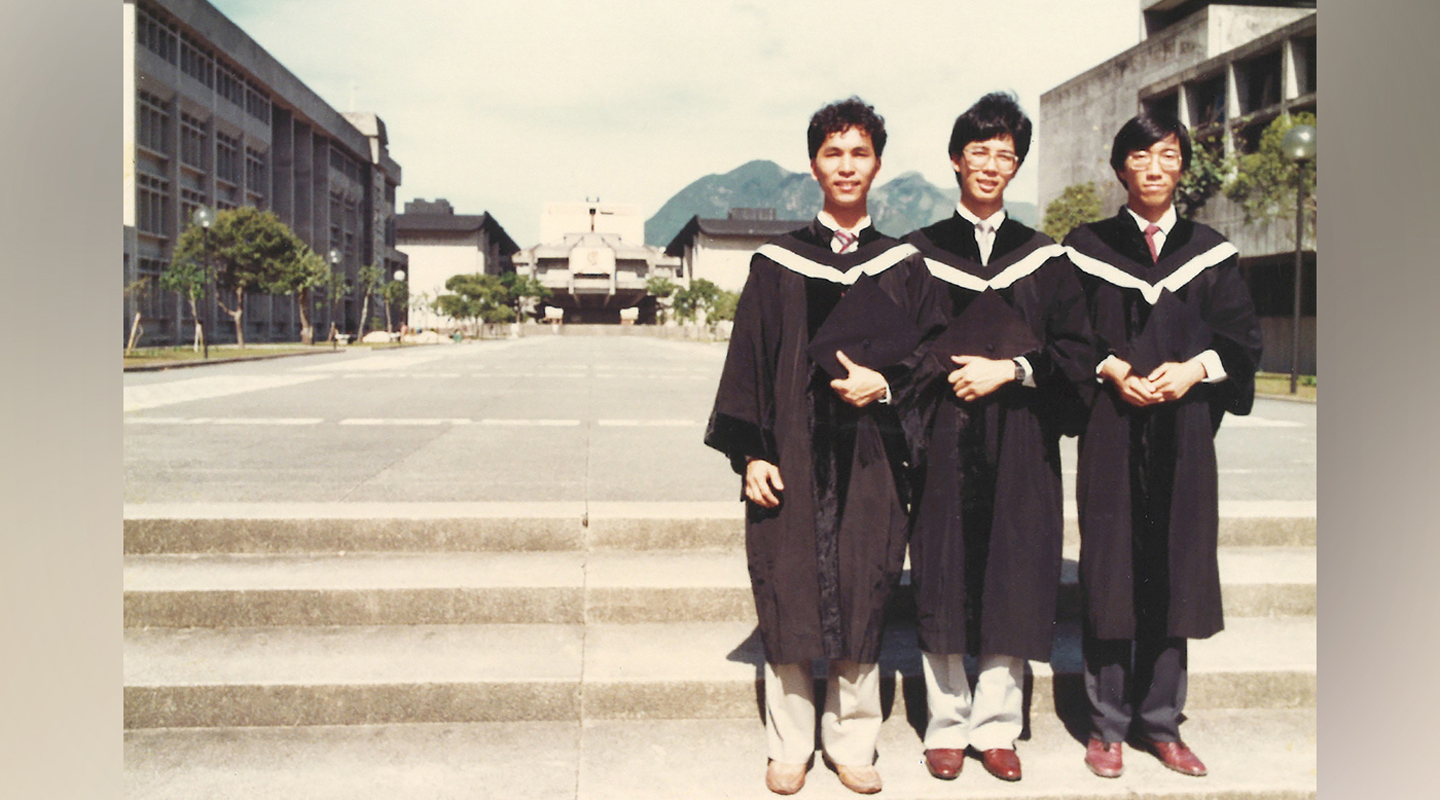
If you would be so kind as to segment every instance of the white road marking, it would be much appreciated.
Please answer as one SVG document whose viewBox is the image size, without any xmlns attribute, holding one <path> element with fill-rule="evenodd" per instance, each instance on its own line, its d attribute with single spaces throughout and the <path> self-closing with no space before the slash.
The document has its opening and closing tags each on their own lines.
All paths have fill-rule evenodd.
<svg viewBox="0 0 1440 800">
<path fill-rule="evenodd" d="M 293 426 L 315 425 L 323 422 L 324 418 L 217 418 L 212 420 L 213 424 L 226 425 L 270 425 Z"/>
<path fill-rule="evenodd" d="M 324 373 L 345 372 L 393 372 L 421 364 L 441 360 L 445 355 L 428 351 L 416 353 L 395 353 L 366 356 L 331 363 L 312 365 L 298 368 L 295 372 L 320 372 Z"/>
<path fill-rule="evenodd" d="M 614 420 L 602 419 L 597 421 L 597 425 L 603 427 L 690 427 L 699 426 L 699 422 L 693 420 L 675 419 L 655 419 L 647 420 L 625 419 Z"/>
<path fill-rule="evenodd" d="M 160 383 L 124 387 L 123 411 L 140 410 L 178 403 L 220 397 L 273 388 L 302 384 L 322 379 L 321 375 L 300 375 L 291 374 L 264 376 L 212 376 Z"/>
<path fill-rule="evenodd" d="M 1227 414 L 1221 427 L 1259 428 L 1267 427 L 1276 428 L 1292 428 L 1305 427 L 1305 423 L 1287 420 L 1280 420 L 1256 416 L 1236 416 Z"/>
<path fill-rule="evenodd" d="M 582 422 L 577 419 L 516 419 L 486 418 L 479 420 L 479 424 L 497 426 L 526 426 L 559 427 L 579 426 Z"/>
<path fill-rule="evenodd" d="M 461 420 L 446 418 L 392 418 L 388 419 L 376 418 L 348 418 L 340 420 L 338 424 L 349 426 L 436 426 L 448 423 L 462 422 Z M 468 424 L 470 420 L 464 419 L 462 424 Z"/>
</svg>

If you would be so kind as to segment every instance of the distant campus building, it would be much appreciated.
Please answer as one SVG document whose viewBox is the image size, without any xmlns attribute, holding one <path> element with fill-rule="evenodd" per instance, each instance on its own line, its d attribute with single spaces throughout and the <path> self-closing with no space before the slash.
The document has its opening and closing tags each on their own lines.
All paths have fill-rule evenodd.
<svg viewBox="0 0 1440 800">
<path fill-rule="evenodd" d="M 682 275 L 686 284 L 697 279 L 709 280 L 723 290 L 739 292 L 747 279 L 751 257 L 760 246 L 775 237 L 804 226 L 806 220 L 777 220 L 774 208 L 731 208 L 725 219 L 692 217 L 666 247 L 666 254 L 680 259 Z"/>
<path fill-rule="evenodd" d="M 412 328 L 433 329 L 451 324 L 449 320 L 428 307 L 439 295 L 447 293 L 445 282 L 455 275 L 476 273 L 498 275 L 515 271 L 511 258 L 519 247 L 502 227 L 488 212 L 478 215 L 456 215 L 451 204 L 441 197 L 432 202 L 421 199 L 406 202 L 403 213 L 396 217 L 396 246 L 409 257 L 409 287 L 411 299 L 409 323 Z"/>
<path fill-rule="evenodd" d="M 1202 140 L 1210 140 L 1227 155 L 1254 152 L 1265 127 L 1283 113 L 1316 111 L 1316 4 L 1311 0 L 1250 0 L 1244 3 L 1215 0 L 1139 0 L 1146 35 L 1144 41 L 1041 95 L 1037 129 L 1040 208 L 1044 208 L 1069 186 L 1092 182 L 1099 188 L 1107 216 L 1125 202 L 1125 193 L 1107 162 L 1114 134 L 1126 120 L 1145 108 L 1159 108 L 1175 115 Z M 1238 247 L 1267 343 L 1262 370 L 1289 371 L 1293 300 L 1294 218 L 1246 225 L 1242 209 L 1219 192 L 1196 217 L 1224 233 Z M 1307 227 L 1305 236 L 1300 371 L 1315 374 L 1315 232 Z"/>
<path fill-rule="evenodd" d="M 626 320 L 649 324 L 656 320 L 656 301 L 645 289 L 651 276 L 680 281 L 680 260 L 644 243 L 644 222 L 637 205 L 590 202 L 580 203 L 546 203 L 541 219 L 541 243 L 515 252 L 512 258 L 517 275 L 533 275 L 552 293 L 544 305 L 562 310 L 565 323 L 606 324 Z"/>
<path fill-rule="evenodd" d="M 174 244 L 200 206 L 223 209 L 249 205 L 272 211 L 318 254 L 339 250 L 342 268 L 354 285 L 361 266 L 375 264 L 388 276 L 408 267 L 406 255 L 396 249 L 395 200 L 402 169 L 388 154 L 385 123 L 372 113 L 338 113 L 219 11 L 203 0 L 128 0 L 124 4 L 124 274 L 126 286 L 140 278 L 150 277 L 151 291 L 125 300 L 126 329 L 137 308 L 144 313 L 145 344 L 189 342 L 192 321 L 188 304 L 172 293 L 160 292 L 154 283 L 170 262 Z M 244 320 L 246 341 L 297 340 L 300 326 L 295 297 L 247 297 Z M 211 341 L 233 341 L 233 326 L 207 302 L 200 306 Z M 338 304 L 336 320 L 341 330 L 358 330 L 361 296 L 358 290 Z M 317 299 L 310 316 L 319 332 L 331 322 L 325 304 Z"/>
</svg>

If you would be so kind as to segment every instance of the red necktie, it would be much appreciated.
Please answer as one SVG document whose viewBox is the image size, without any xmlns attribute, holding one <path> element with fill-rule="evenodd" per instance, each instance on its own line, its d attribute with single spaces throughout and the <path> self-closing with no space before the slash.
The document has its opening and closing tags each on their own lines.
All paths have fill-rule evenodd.
<svg viewBox="0 0 1440 800">
<path fill-rule="evenodd" d="M 1158 261 L 1158 249 L 1153 235 L 1161 231 L 1159 226 L 1151 223 L 1144 231 L 1145 237 L 1152 259 L 1152 263 Z"/>
<path fill-rule="evenodd" d="M 852 251 L 859 236 L 843 230 L 836 230 L 834 233 L 835 240 L 839 242 L 840 246 L 837 252 L 843 254 Z"/>
</svg>

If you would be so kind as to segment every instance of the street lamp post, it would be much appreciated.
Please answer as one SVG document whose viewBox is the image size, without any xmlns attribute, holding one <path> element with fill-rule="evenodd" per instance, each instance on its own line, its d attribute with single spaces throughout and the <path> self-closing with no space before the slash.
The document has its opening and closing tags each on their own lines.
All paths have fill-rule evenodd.
<svg viewBox="0 0 1440 800">
<path fill-rule="evenodd" d="M 401 323 L 401 330 L 402 332 L 408 329 L 408 290 L 406 293 L 407 303 L 402 305 L 398 310 L 402 318 Z M 393 274 L 392 277 L 395 282 L 404 282 L 407 276 L 405 270 L 401 269 L 396 269 Z M 389 304 L 389 299 L 387 298 L 385 303 Z"/>
<path fill-rule="evenodd" d="M 1284 136 L 1281 145 L 1285 157 L 1296 165 L 1296 216 L 1294 281 L 1290 390 L 1292 395 L 1297 393 L 1300 350 L 1300 333 L 1302 310 L 1303 244 L 1305 187 L 1306 165 L 1316 157 L 1316 129 L 1313 125 L 1294 125 Z"/>
<path fill-rule="evenodd" d="M 335 297 L 330 297 L 330 336 L 332 343 L 332 351 L 338 349 L 338 340 L 337 329 L 334 317 L 337 307 Z M 327 259 L 333 272 L 340 264 L 343 256 L 337 248 L 331 248 L 327 254 Z M 335 288 L 332 275 L 331 293 Z"/>
<path fill-rule="evenodd" d="M 205 282 L 205 293 L 208 300 L 210 295 L 210 256 L 209 231 L 215 220 L 215 212 L 208 207 L 200 206 L 193 214 L 192 219 L 194 223 L 200 225 L 203 231 L 203 243 L 204 256 L 203 271 Z M 203 320 L 197 319 L 196 322 L 199 327 L 204 350 L 204 358 L 208 360 L 208 332 Z M 215 302 L 206 303 L 207 311 L 207 316 L 212 313 Z"/>
</svg>

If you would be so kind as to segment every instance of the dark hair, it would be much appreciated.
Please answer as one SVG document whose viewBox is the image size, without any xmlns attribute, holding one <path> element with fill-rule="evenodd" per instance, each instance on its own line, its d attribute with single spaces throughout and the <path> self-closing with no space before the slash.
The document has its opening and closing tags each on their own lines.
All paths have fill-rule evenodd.
<svg viewBox="0 0 1440 800">
<path fill-rule="evenodd" d="M 992 92 L 982 97 L 956 119 L 952 131 L 948 151 L 951 156 L 959 155 L 968 143 L 988 140 L 1007 133 L 1013 137 L 1018 162 L 1022 164 L 1029 150 L 1032 133 L 1032 123 L 1020 107 L 1014 95 L 1003 92 Z"/>
<path fill-rule="evenodd" d="M 1128 153 L 1139 150 L 1146 150 L 1173 133 L 1179 142 L 1182 156 L 1182 172 L 1189 169 L 1192 155 L 1192 144 L 1187 129 L 1174 116 L 1146 111 L 1132 118 L 1124 124 L 1116 134 L 1112 148 L 1110 163 L 1118 178 L 1123 172 Z"/>
<path fill-rule="evenodd" d="M 820 109 L 811 117 L 807 132 L 809 158 L 814 159 L 825 140 L 830 136 L 852 127 L 862 130 L 870 137 L 877 157 L 882 155 L 887 138 L 884 119 L 876 113 L 872 107 L 854 95 L 845 100 L 832 103 Z"/>
</svg>

